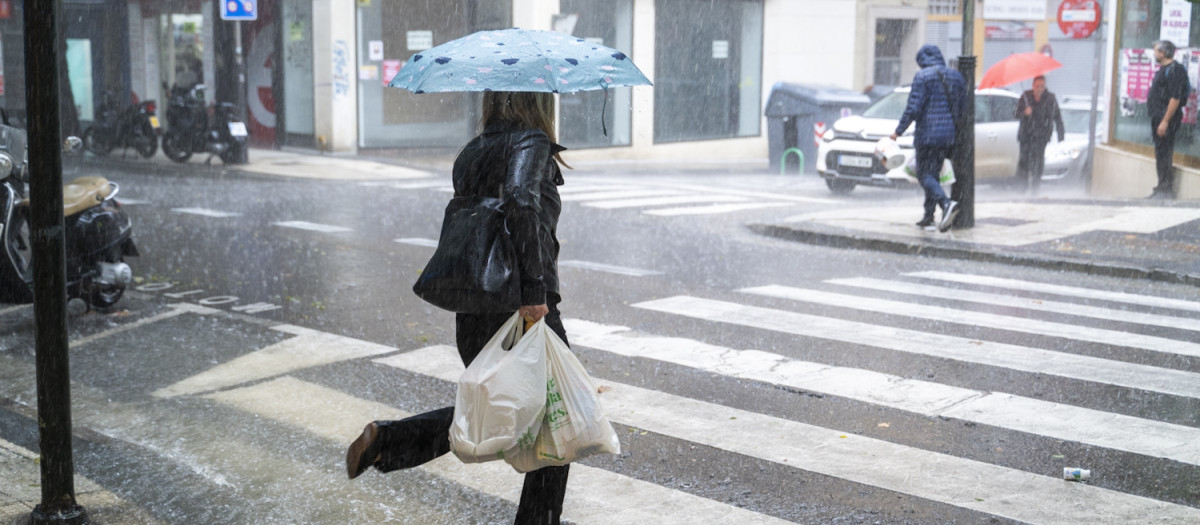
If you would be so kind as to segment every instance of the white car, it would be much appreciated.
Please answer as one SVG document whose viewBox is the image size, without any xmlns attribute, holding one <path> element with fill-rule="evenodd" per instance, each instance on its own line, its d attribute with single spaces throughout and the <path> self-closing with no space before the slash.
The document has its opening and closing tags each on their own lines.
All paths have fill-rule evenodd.
<svg viewBox="0 0 1200 525">
<path fill-rule="evenodd" d="M 875 145 L 882 138 L 890 136 L 895 130 L 907 104 L 910 87 L 901 87 L 872 104 L 859 115 L 839 119 L 824 135 L 818 150 L 817 169 L 831 191 L 837 194 L 849 193 L 858 185 L 897 187 L 917 184 L 916 180 L 905 173 L 903 167 L 887 170 L 874 154 Z M 975 91 L 975 179 L 980 180 L 1014 178 L 1019 151 L 1017 136 L 1019 123 L 1015 116 L 1019 95 L 1010 91 L 999 89 L 984 89 Z M 897 141 L 907 158 L 913 155 L 913 131 L 916 126 L 912 126 Z"/>
<path fill-rule="evenodd" d="M 1086 161 L 1086 154 L 1088 143 L 1087 137 L 1091 108 L 1091 101 L 1089 96 L 1065 96 L 1060 99 L 1060 107 L 1066 132 L 1064 141 L 1060 143 L 1056 141 L 1057 137 L 1053 137 L 1046 147 L 1044 169 L 1042 178 L 1043 182 L 1052 180 L 1077 181 L 1081 180 Z M 1106 135 L 1102 108 L 1106 108 L 1106 102 L 1102 97 L 1098 103 L 1096 144 L 1102 143 Z"/>
</svg>

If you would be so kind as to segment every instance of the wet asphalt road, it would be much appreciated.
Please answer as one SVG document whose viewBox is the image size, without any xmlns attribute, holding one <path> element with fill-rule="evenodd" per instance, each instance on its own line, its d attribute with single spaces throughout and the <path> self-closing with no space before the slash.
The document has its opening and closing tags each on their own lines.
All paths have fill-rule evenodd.
<svg viewBox="0 0 1200 525">
<path fill-rule="evenodd" d="M 612 410 L 623 454 L 590 458 L 573 471 L 572 487 L 597 495 L 599 511 L 569 492 L 565 518 L 577 523 L 628 523 L 613 510 L 640 507 L 639 496 L 678 503 L 647 512 L 664 523 L 773 522 L 820 523 L 1055 523 L 1096 511 L 1108 516 L 1196 516 L 1200 505 L 1200 456 L 1194 443 L 1171 447 L 1171 440 L 1200 436 L 1200 394 L 1187 384 L 1200 373 L 1199 328 L 1171 320 L 1198 317 L 1182 308 L 933 280 L 911 274 L 933 270 L 1195 302 L 1195 288 L 918 257 L 814 247 L 756 236 L 743 225 L 846 204 L 812 179 L 716 176 L 637 176 L 570 172 L 560 227 L 564 317 L 577 354 L 598 383 L 630 397 L 637 411 Z M 113 312 L 93 312 L 71 305 L 77 471 L 167 523 L 505 523 L 514 514 L 515 474 L 496 482 L 484 467 L 452 465 L 345 481 L 341 455 L 372 409 L 413 414 L 452 403 L 454 383 L 419 367 L 382 363 L 378 358 L 415 352 L 454 356 L 453 345 L 453 316 L 422 303 L 409 290 L 436 240 L 449 183 L 444 177 L 371 184 L 238 176 L 105 173 L 120 183 L 142 256 L 130 261 L 139 282 Z M 0 307 L 0 438 L 35 450 L 32 311 L 28 308 Z M 678 196 L 735 195 L 765 207 L 711 214 L 688 210 L 706 203 L 617 203 L 615 194 L 650 187 Z M 828 282 L 849 277 L 950 288 L 932 297 Z M 920 201 L 917 193 L 857 189 L 852 202 Z M 325 333 L 309 353 L 278 350 L 304 335 L 281 324 Z M 1029 307 L 956 299 L 955 291 L 1027 300 Z M 1060 481 L 1063 466 L 1092 469 L 1089 485 Z M 947 321 L 945 305 L 974 317 Z M 245 358 L 275 348 L 262 363 Z"/>
</svg>

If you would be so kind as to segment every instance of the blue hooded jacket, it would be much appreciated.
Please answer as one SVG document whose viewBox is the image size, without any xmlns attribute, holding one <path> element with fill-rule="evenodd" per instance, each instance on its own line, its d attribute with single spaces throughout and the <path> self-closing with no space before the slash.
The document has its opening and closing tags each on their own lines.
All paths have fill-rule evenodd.
<svg viewBox="0 0 1200 525">
<path fill-rule="evenodd" d="M 895 131 L 897 135 L 903 134 L 912 122 L 916 122 L 914 145 L 923 146 L 953 146 L 956 142 L 955 116 L 961 116 L 965 105 L 965 81 L 959 72 L 946 67 L 944 59 L 938 46 L 928 44 L 921 47 L 917 54 L 916 60 L 922 69 L 914 76 L 906 108 Z M 950 100 L 945 99 L 948 91 Z"/>
</svg>

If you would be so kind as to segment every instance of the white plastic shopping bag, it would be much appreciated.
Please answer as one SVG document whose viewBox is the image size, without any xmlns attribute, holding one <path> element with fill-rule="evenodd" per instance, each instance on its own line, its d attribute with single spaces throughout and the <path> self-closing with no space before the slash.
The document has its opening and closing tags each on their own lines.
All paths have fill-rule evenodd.
<svg viewBox="0 0 1200 525">
<path fill-rule="evenodd" d="M 544 382 L 545 412 L 540 430 L 531 444 L 522 443 L 519 449 L 504 459 L 519 472 L 529 472 L 546 466 L 560 466 L 593 455 L 604 453 L 620 454 L 620 442 L 600 403 L 597 391 L 590 377 L 577 358 L 560 338 L 541 321 L 531 329 L 531 333 L 541 330 L 544 334 L 547 369 L 547 376 Z"/>
<path fill-rule="evenodd" d="M 952 184 L 956 182 L 952 162 L 948 159 L 944 159 L 943 166 L 939 176 L 939 180 L 940 184 Z M 917 179 L 917 165 L 916 154 L 909 157 L 904 167 L 904 172 L 910 177 Z"/>
<path fill-rule="evenodd" d="M 905 156 L 897 142 L 889 137 L 884 137 L 877 142 L 875 147 L 874 154 L 881 159 L 881 161 L 887 170 L 895 169 L 903 166 L 905 162 Z"/>
<path fill-rule="evenodd" d="M 521 442 L 532 443 L 542 423 L 546 403 L 544 386 L 547 373 L 545 330 L 534 329 L 522 336 L 523 318 L 516 312 L 491 339 L 460 377 L 450 435 L 451 450 L 466 464 L 504 459 L 507 454 L 516 450 Z"/>
</svg>

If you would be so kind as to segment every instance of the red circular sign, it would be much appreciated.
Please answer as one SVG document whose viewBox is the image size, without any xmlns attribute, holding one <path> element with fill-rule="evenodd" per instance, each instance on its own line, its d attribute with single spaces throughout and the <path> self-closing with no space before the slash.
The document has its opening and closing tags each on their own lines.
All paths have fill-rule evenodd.
<svg viewBox="0 0 1200 525">
<path fill-rule="evenodd" d="M 1094 0 L 1063 0 L 1059 7 L 1057 14 L 1058 24 L 1063 33 L 1072 38 L 1080 39 L 1089 37 L 1099 26 L 1101 21 L 1101 8 L 1098 2 Z"/>
</svg>

